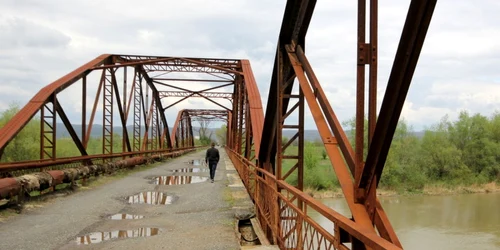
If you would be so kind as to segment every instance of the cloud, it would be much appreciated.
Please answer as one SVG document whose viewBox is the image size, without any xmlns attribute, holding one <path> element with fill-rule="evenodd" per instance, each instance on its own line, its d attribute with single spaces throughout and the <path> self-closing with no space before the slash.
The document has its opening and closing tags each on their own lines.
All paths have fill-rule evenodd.
<svg viewBox="0 0 500 250">
<path fill-rule="evenodd" d="M 0 2 L 0 91 L 0 99 L 4 104 L 16 100 L 25 104 L 39 89 L 99 55 L 105 53 L 182 56 L 191 57 L 240 58 L 250 59 L 265 108 L 277 40 L 286 1 L 238 0 L 203 1 L 199 0 L 173 1 L 150 1 L 144 2 L 127 0 L 87 1 L 28 0 L 24 1 L 6 0 Z M 441 116 L 448 113 L 452 117 L 463 108 L 488 115 L 500 107 L 500 97 L 496 95 L 500 77 L 498 66 L 500 62 L 500 18 L 500 3 L 496 0 L 485 0 L 478 2 L 463 0 L 444 0 L 438 2 L 413 80 L 402 116 L 418 130 L 438 121 Z M 355 112 L 356 50 L 356 17 L 357 9 L 355 1 L 318 1 L 306 40 L 306 53 L 340 121 L 352 118 Z M 378 106 L 381 104 L 410 1 L 389 0 L 379 2 L 379 75 Z M 182 104 L 179 108 L 213 105 L 203 99 L 196 99 Z M 80 107 L 68 97 L 61 97 L 64 101 L 74 105 L 73 109 L 66 108 L 66 112 L 71 113 Z M 97 86 L 98 80 L 89 83 L 89 101 Z M 79 95 L 79 88 L 66 90 L 69 96 Z M 305 126 L 310 129 L 315 128 L 314 122 L 308 117 Z M 12 96 L 14 86 L 23 90 Z M 177 114 L 177 108 L 167 112 L 168 116 Z"/>
<path fill-rule="evenodd" d="M 62 33 L 48 27 L 43 26 L 22 18 L 13 18 L 0 21 L 0 37 L 3 37 L 0 41 L 0 49 L 7 51 L 17 49 L 40 49 L 64 47 L 68 44 L 71 39 Z"/>
</svg>

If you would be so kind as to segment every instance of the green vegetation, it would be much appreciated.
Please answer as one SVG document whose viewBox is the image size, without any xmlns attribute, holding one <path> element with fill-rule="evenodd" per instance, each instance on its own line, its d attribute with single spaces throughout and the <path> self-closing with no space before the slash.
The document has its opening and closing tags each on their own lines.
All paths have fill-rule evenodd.
<svg viewBox="0 0 500 250">
<path fill-rule="evenodd" d="M 339 184 L 330 162 L 328 158 L 324 159 L 320 157 L 323 147 L 311 142 L 305 142 L 304 153 L 304 187 L 308 189 L 321 190 L 338 188 Z M 291 169 L 296 162 L 296 160 L 283 160 L 283 175 Z M 297 174 L 293 174 L 285 180 L 292 185 L 297 185 Z M 292 155 L 297 153 L 298 146 L 289 146 L 286 152 L 287 155 Z"/>
<path fill-rule="evenodd" d="M 394 190 L 400 193 L 422 193 L 425 188 L 434 187 L 447 190 L 453 188 L 471 190 L 463 187 L 483 185 L 493 182 L 500 183 L 500 154 L 496 153 L 500 150 L 500 113 L 496 113 L 489 117 L 478 114 L 472 116 L 464 110 L 456 121 L 450 121 L 446 116 L 438 123 L 425 130 L 421 138 L 417 137 L 405 120 L 399 122 L 389 153 L 379 187 L 388 190 Z M 304 150 L 304 185 L 306 189 L 318 190 L 336 188 L 340 186 L 321 142 L 306 142 Z M 352 119 L 344 123 L 348 130 L 348 137 L 354 147 L 355 121 Z M 293 167 L 294 161 L 290 160 L 283 160 L 284 173 Z M 295 154 L 297 146 L 290 146 L 285 154 Z M 298 177 L 291 175 L 286 181 L 295 185 Z M 367 143 L 365 143 L 365 158 L 367 151 Z"/>
<path fill-rule="evenodd" d="M 35 159 L 39 159 L 40 155 L 39 149 L 40 147 L 40 120 L 37 118 L 33 118 L 31 122 L 26 125 L 23 129 L 9 144 L 5 149 L 3 155 L 1 162 L 9 162 Z M 8 109 L 1 113 L 0 118 L 0 127 L 3 127 L 19 110 L 19 106 L 16 104 L 12 104 Z"/>
<path fill-rule="evenodd" d="M 210 145 L 210 144 L 212 141 L 211 137 L 204 136 L 200 136 L 200 138 L 196 140 L 195 141 L 195 145 L 198 146 L 205 146 Z"/>
<path fill-rule="evenodd" d="M 406 191 L 420 191 L 427 185 L 461 186 L 465 185 L 484 184 L 489 182 L 500 181 L 500 158 L 497 153 L 500 147 L 500 113 L 495 113 L 489 118 L 479 114 L 471 115 L 463 110 L 456 121 L 452 122 L 446 116 L 438 123 L 426 130 L 422 138 L 417 138 L 405 122 L 400 122 L 390 151 L 381 181 L 382 187 L 393 189 L 402 189 Z"/>
<path fill-rule="evenodd" d="M 438 123 L 425 130 L 423 136 L 418 138 L 404 119 L 399 123 L 389 152 L 380 185 L 384 189 L 402 192 L 421 192 L 426 188 L 432 186 L 443 188 L 463 187 L 496 182 L 500 182 L 500 145 L 500 113 L 495 113 L 489 117 L 478 114 L 471 115 L 463 110 L 456 121 L 452 121 L 446 116 Z M 327 154 L 321 142 L 305 142 L 304 153 L 304 184 L 306 188 L 319 190 L 337 188 L 339 185 Z M 34 117 L 6 148 L 1 162 L 7 162 L 39 159 L 40 129 L 40 118 Z M 57 157 L 75 156 L 80 155 L 71 138 L 61 138 L 56 141 L 57 145 Z M 0 127 L 4 126 L 19 110 L 17 104 L 12 106 L 0 114 Z M 88 144 L 87 150 L 89 154 L 100 154 L 102 149 L 102 138 L 91 138 Z M 207 124 L 201 125 L 202 136 L 196 145 L 208 145 L 212 140 L 212 134 L 207 132 L 206 128 Z M 355 121 L 351 119 L 343 124 L 347 129 L 349 139 L 354 147 Z M 113 152 L 122 152 L 122 138 L 118 135 L 113 136 Z M 283 176 L 294 166 L 296 160 L 283 160 Z M 216 131 L 216 135 L 220 141 L 224 141 L 227 129 L 224 125 Z M 286 154 L 292 155 L 299 149 L 295 143 L 287 148 Z M 297 176 L 293 174 L 286 179 L 292 184 L 297 184 Z M 367 151 L 367 144 L 365 139 L 365 158 Z"/>
<path fill-rule="evenodd" d="M 40 159 L 40 117 L 35 116 L 7 146 L 5 149 L 1 162 L 12 162 L 28 160 L 36 160 Z M 57 157 L 63 157 L 80 156 L 81 154 L 71 137 L 65 137 L 56 139 L 56 153 Z M 91 155 L 96 154 L 102 154 L 102 148 L 103 142 L 102 138 L 91 137 L 88 142 L 87 149 L 87 153 Z M 20 109 L 17 104 L 12 104 L 8 109 L 0 113 L 0 128 L 13 118 L 13 117 Z M 114 154 L 123 152 L 122 147 L 122 139 L 121 135 L 113 134 L 112 149 Z M 65 128 L 58 127 L 58 130 Z M 141 144 L 143 139 L 141 138 Z"/>
<path fill-rule="evenodd" d="M 226 138 L 227 136 L 227 126 L 225 125 L 223 125 L 215 131 L 216 136 L 219 143 L 221 145 L 225 144 L 227 140 Z"/>
</svg>

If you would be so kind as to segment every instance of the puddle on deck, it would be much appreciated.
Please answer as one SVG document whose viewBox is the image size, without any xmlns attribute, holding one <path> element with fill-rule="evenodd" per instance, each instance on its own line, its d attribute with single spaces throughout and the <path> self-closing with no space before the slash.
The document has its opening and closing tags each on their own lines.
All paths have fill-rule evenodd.
<svg viewBox="0 0 500 250">
<path fill-rule="evenodd" d="M 203 162 L 203 161 L 199 159 L 195 159 L 188 162 L 188 163 L 193 165 L 196 166 L 201 166 Z"/>
<path fill-rule="evenodd" d="M 208 180 L 208 177 L 194 176 L 161 176 L 153 178 L 154 184 L 159 185 L 179 185 L 188 184 L 199 183 L 204 182 Z"/>
<path fill-rule="evenodd" d="M 136 195 L 130 196 L 129 195 L 128 202 L 130 204 L 141 204 L 160 205 L 166 205 L 170 204 L 174 201 L 174 197 L 161 192 L 143 192 Z"/>
<path fill-rule="evenodd" d="M 209 172 L 209 169 L 207 168 L 180 168 L 182 169 L 178 169 L 172 170 L 172 172 L 179 173 L 194 173 Z"/>
<path fill-rule="evenodd" d="M 101 242 L 116 239 L 130 238 L 145 237 L 153 236 L 159 234 L 159 228 L 140 228 L 133 230 L 119 230 L 107 232 L 95 232 L 88 234 L 84 236 L 77 237 L 76 240 L 77 245 L 85 245 L 101 243 Z"/>
<path fill-rule="evenodd" d="M 141 219 L 145 217 L 146 216 L 140 215 L 136 215 L 121 213 L 107 217 L 112 220 L 128 220 Z"/>
</svg>

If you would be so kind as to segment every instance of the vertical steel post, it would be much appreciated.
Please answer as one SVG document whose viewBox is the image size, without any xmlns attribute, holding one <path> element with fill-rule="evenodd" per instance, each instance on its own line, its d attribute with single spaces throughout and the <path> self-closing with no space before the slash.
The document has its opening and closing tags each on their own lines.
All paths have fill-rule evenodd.
<svg viewBox="0 0 500 250">
<path fill-rule="evenodd" d="M 240 85 L 239 84 L 239 80 L 238 75 L 235 80 L 234 89 L 234 96 L 232 114 L 232 124 L 231 128 L 232 136 L 231 135 L 232 143 L 232 149 L 237 152 L 238 145 L 237 140 L 238 142 L 238 129 L 239 111 L 240 93 L 239 89 Z"/>
<path fill-rule="evenodd" d="M 301 88 L 299 88 L 299 98 L 298 105 L 299 103 L 299 108 L 298 135 L 299 133 L 298 142 L 299 147 L 298 150 L 298 174 L 299 178 L 298 187 L 299 190 L 303 190 L 304 186 L 304 145 L 304 118 L 305 114 L 304 107 L 305 107 L 304 102 L 304 96 L 303 92 Z M 299 208 L 302 209 L 302 205 L 300 201 L 299 206 Z"/>
<path fill-rule="evenodd" d="M 238 107 L 239 105 L 238 112 L 239 110 L 238 119 L 238 146 L 237 151 L 240 156 L 242 154 L 243 140 L 243 130 L 244 110 L 245 96 L 244 89 L 242 85 L 242 81 L 241 77 L 239 77 L 238 86 L 239 84 L 238 92 L 239 90 L 239 94 Z"/>
<path fill-rule="evenodd" d="M 142 95 L 142 90 L 141 92 L 142 84 L 142 78 L 138 71 L 136 70 L 135 69 L 134 78 L 134 85 L 133 89 L 134 97 L 133 95 L 134 100 L 133 109 L 133 118 L 134 122 L 133 127 L 133 151 L 137 151 L 136 152 L 141 150 L 141 124 L 142 124 L 141 120 L 142 102 L 141 103 Z"/>
<path fill-rule="evenodd" d="M 87 147 L 91 132 L 93 124 L 93 123 L 97 109 L 98 104 L 99 100 L 100 94 L 103 88 L 103 84 L 105 77 L 105 71 L 103 70 L 101 75 L 101 79 L 99 83 L 99 85 L 95 98 L 92 111 L 89 122 L 86 134 L 85 133 L 85 138 L 83 143 L 85 148 Z"/>
<path fill-rule="evenodd" d="M 56 105 L 54 101 L 55 99 L 55 93 L 51 95 L 51 100 L 43 105 L 41 109 L 40 138 L 40 159 L 55 159 L 56 157 L 56 108 L 55 110 Z"/>
<path fill-rule="evenodd" d="M 365 65 L 368 58 L 366 58 L 366 54 L 367 47 L 365 42 L 366 16 L 366 0 L 358 0 L 358 10 L 357 33 L 357 73 L 356 103 L 355 133 L 355 177 L 358 181 L 363 168 L 364 157 L 363 153 L 364 149 L 364 108 L 365 102 L 364 98 L 365 84 Z"/>
<path fill-rule="evenodd" d="M 378 57 L 378 0 L 370 0 L 370 50 L 369 73 L 369 95 L 368 118 L 368 144 L 369 146 L 375 130 L 377 115 L 377 79 Z"/>
<path fill-rule="evenodd" d="M 85 139 L 86 128 L 86 117 L 87 89 L 86 75 L 84 75 L 82 79 L 82 116 L 81 139 L 82 143 Z M 86 145 L 84 145 L 85 150 L 86 149 Z"/>
<path fill-rule="evenodd" d="M 124 73 L 123 78 L 123 110 L 125 110 L 127 106 L 127 67 L 124 67 L 123 69 Z M 126 137 L 125 133 L 126 129 L 124 128 L 123 127 L 122 134 L 122 152 L 126 152 Z M 127 118 L 128 117 L 124 116 L 125 122 L 126 125 L 127 123 Z"/>
<path fill-rule="evenodd" d="M 152 136 L 151 137 L 151 150 L 157 150 L 158 148 L 158 126 L 157 107 L 156 102 L 154 98 L 152 98 L 152 103 L 153 107 L 151 115 L 151 124 L 152 122 L 151 129 L 152 129 L 151 132 Z"/>
<path fill-rule="evenodd" d="M 107 69 L 105 73 L 106 75 L 104 79 L 103 86 L 103 150 L 103 154 L 113 154 L 113 99 L 114 101 L 113 94 L 113 87 L 112 80 L 114 72 L 114 69 Z"/>
</svg>

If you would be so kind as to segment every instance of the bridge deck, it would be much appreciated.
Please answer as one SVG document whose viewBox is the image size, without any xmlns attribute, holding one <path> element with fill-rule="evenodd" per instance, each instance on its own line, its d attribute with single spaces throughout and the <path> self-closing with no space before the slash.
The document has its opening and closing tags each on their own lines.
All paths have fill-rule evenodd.
<svg viewBox="0 0 500 250">
<path fill-rule="evenodd" d="M 42 207 L 34 209 L 6 221 L 0 224 L 0 249 L 71 249 L 79 247 L 77 241 L 85 243 L 99 241 L 102 237 L 109 238 L 109 234 L 98 233 L 86 238 L 78 238 L 94 232 L 110 232 L 120 230 L 129 230 L 128 235 L 141 235 L 151 232 L 155 234 L 155 230 L 142 230 L 141 228 L 159 228 L 158 235 L 150 237 L 144 237 L 108 240 L 97 244 L 90 244 L 91 249 L 240 249 L 240 244 L 235 232 L 235 211 L 232 207 L 249 207 L 247 202 L 242 203 L 230 195 L 240 187 L 230 183 L 233 178 L 234 169 L 226 170 L 226 164 L 229 160 L 224 151 L 220 150 L 222 159 L 219 164 L 214 184 L 207 181 L 198 183 L 179 185 L 157 185 L 150 180 L 156 176 L 175 175 L 209 176 L 208 172 L 186 173 L 173 173 L 169 170 L 184 168 L 208 168 L 204 166 L 195 166 L 187 162 L 191 160 L 203 158 L 205 152 L 195 152 L 172 160 L 157 167 L 132 174 L 126 177 L 95 188 L 77 192 L 71 195 L 57 198 L 45 203 L 41 203 Z M 161 192 L 177 197 L 171 205 L 128 204 L 128 196 L 150 191 Z M 119 213 L 146 216 L 142 219 L 124 220 L 112 220 L 107 217 Z M 123 236 L 125 232 L 113 232 L 112 237 Z"/>
</svg>

